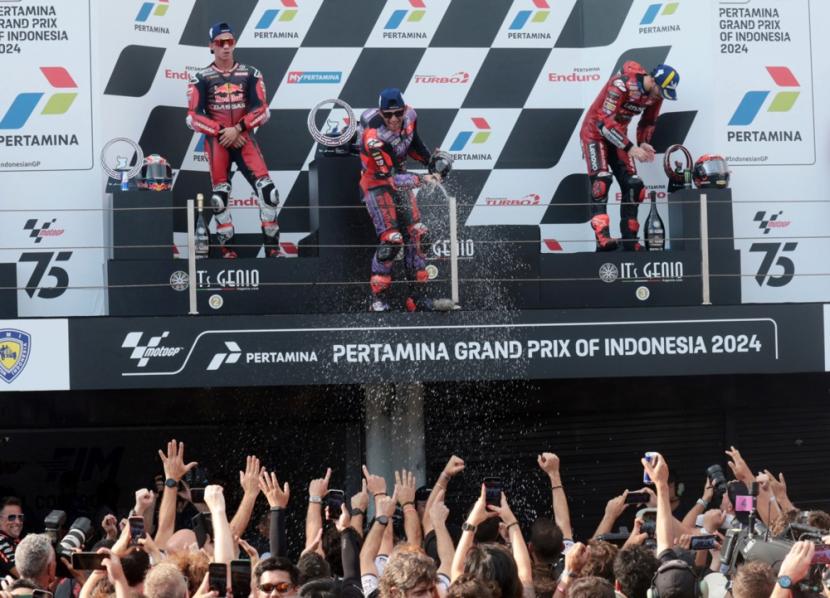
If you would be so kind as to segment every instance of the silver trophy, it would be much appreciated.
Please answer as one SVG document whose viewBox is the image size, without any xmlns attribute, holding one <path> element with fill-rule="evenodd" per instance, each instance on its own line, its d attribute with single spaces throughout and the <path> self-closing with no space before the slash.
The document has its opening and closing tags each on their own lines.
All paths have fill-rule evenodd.
<svg viewBox="0 0 830 598">
<path fill-rule="evenodd" d="M 343 100 L 331 98 L 320 102 L 312 108 L 309 114 L 307 123 L 309 132 L 315 141 L 321 145 L 328 148 L 342 148 L 351 141 L 357 128 L 357 121 L 354 113 L 350 105 Z M 317 114 L 322 108 L 328 104 L 332 105 L 331 110 L 337 107 L 341 107 L 345 111 L 348 118 L 348 123 L 345 129 L 341 131 L 337 122 L 331 120 L 327 120 L 327 130 L 322 131 L 317 128 L 316 121 Z"/>
<path fill-rule="evenodd" d="M 140 173 L 144 160 L 143 150 L 135 141 L 122 137 L 111 139 L 101 150 L 100 162 L 104 171 L 111 179 L 119 182 L 121 191 L 127 191 L 129 187 L 129 181 Z M 133 166 L 128 165 L 134 153 L 137 159 Z"/>
</svg>

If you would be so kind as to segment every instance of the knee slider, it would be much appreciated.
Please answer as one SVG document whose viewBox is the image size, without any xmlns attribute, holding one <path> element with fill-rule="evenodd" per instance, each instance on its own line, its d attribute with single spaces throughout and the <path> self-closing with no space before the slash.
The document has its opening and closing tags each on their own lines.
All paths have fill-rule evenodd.
<svg viewBox="0 0 830 598">
<path fill-rule="evenodd" d="M 210 203 L 214 213 L 218 214 L 224 212 L 228 206 L 231 187 L 229 183 L 223 183 L 213 187 Z"/>
<path fill-rule="evenodd" d="M 630 194 L 632 193 L 634 200 L 639 203 L 643 201 L 645 197 L 645 186 L 643 181 L 638 175 L 630 175 L 625 182 Z M 623 197 L 623 201 L 628 201 L 630 197 Z"/>
<path fill-rule="evenodd" d="M 613 176 L 608 173 L 602 173 L 593 177 L 592 188 L 592 198 L 596 201 L 606 201 L 610 187 L 613 181 Z"/>
<path fill-rule="evenodd" d="M 261 207 L 268 206 L 275 208 L 279 206 L 279 196 L 278 191 L 275 186 L 270 177 L 264 177 L 256 181 L 256 188 L 259 201 Z"/>
<path fill-rule="evenodd" d="M 390 229 L 382 234 L 380 239 L 381 243 L 377 251 L 377 259 L 381 262 L 393 261 L 397 256 L 403 244 L 403 236 L 397 229 Z"/>
</svg>

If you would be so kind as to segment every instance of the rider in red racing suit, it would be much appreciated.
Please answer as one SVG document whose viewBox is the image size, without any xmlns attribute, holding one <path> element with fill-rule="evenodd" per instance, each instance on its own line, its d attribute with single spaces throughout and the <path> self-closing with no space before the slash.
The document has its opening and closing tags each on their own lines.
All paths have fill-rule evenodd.
<svg viewBox="0 0 830 598">
<path fill-rule="evenodd" d="M 413 108 L 405 104 L 399 90 L 391 88 L 381 91 L 379 108 L 369 109 L 362 114 L 358 136 L 362 169 L 360 184 L 363 200 L 371 217 L 380 242 L 372 261 L 370 285 L 372 296 L 371 311 L 386 311 L 390 308 L 384 296 L 391 286 L 394 260 L 402 248 L 408 280 L 424 283 L 428 280 L 424 247 L 428 228 L 423 224 L 414 190 L 424 183 L 440 182 L 440 176 L 432 174 L 419 176 L 406 171 L 406 162 L 408 157 L 427 165 L 431 154 L 417 133 L 417 114 Z M 418 298 L 409 297 L 406 308 L 411 311 L 418 309 Z"/>
<path fill-rule="evenodd" d="M 217 233 L 223 257 L 236 258 L 236 253 L 227 245 L 234 233 L 233 223 L 228 209 L 231 187 L 229 179 L 231 164 L 235 162 L 239 170 L 257 193 L 263 237 L 267 257 L 279 256 L 279 227 L 277 222 L 278 192 L 271 179 L 254 134 L 254 129 L 266 123 L 270 116 L 262 75 L 256 68 L 236 63 L 233 59 L 234 38 L 229 26 L 223 22 L 211 27 L 211 52 L 216 55 L 216 61 L 210 66 L 196 73 L 189 83 L 187 124 L 193 130 L 205 135 L 205 149 L 209 160 L 212 188 L 211 202 L 217 221 Z"/>
<path fill-rule="evenodd" d="M 645 185 L 637 173 L 634 159 L 644 162 L 654 161 L 655 150 L 650 144 L 663 99 L 676 99 L 676 87 L 680 77 L 674 69 L 666 65 L 658 65 L 650 75 L 640 64 L 630 60 L 609 81 L 588 110 L 580 132 L 582 151 L 587 164 L 592 188 L 591 225 L 595 233 L 598 251 L 616 250 L 617 242 L 609 235 L 609 220 L 606 207 L 609 189 L 615 176 L 622 192 L 621 218 L 620 226 L 623 250 L 639 251 L 643 249 L 638 240 L 639 223 L 637 218 L 638 206 L 645 196 Z M 641 114 L 636 135 L 637 146 L 628 137 L 628 126 L 633 117 Z"/>
</svg>

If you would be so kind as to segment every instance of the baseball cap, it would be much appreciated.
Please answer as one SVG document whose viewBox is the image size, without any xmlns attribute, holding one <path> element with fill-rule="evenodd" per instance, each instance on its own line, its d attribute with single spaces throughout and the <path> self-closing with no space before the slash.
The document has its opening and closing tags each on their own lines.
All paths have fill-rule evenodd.
<svg viewBox="0 0 830 598">
<path fill-rule="evenodd" d="M 676 89 L 680 79 L 679 74 L 675 69 L 668 65 L 664 64 L 660 64 L 652 71 L 652 75 L 660 89 L 663 97 L 669 100 L 677 100 L 677 95 Z"/>
<path fill-rule="evenodd" d="M 402 109 L 405 105 L 401 92 L 398 88 L 387 88 L 381 91 L 379 99 L 379 109 L 384 110 L 397 107 Z"/>
<path fill-rule="evenodd" d="M 693 570 L 686 561 L 679 559 L 675 559 L 664 562 L 660 565 L 654 577 L 652 584 L 661 598 L 696 598 L 695 584 L 699 583 Z"/>
<path fill-rule="evenodd" d="M 225 22 L 220 22 L 214 24 L 209 31 L 209 38 L 211 42 L 219 35 L 225 33 L 229 33 L 233 36 L 233 31 L 229 24 Z"/>
</svg>

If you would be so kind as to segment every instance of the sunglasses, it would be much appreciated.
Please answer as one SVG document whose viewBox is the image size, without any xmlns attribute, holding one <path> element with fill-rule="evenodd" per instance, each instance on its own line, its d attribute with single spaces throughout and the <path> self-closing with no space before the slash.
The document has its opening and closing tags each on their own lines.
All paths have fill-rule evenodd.
<svg viewBox="0 0 830 598">
<path fill-rule="evenodd" d="M 394 117 L 398 118 L 402 118 L 405 112 L 404 108 L 399 110 L 391 111 L 382 111 L 381 113 L 383 117 L 388 119 Z"/>
<path fill-rule="evenodd" d="M 217 46 L 221 48 L 231 48 L 235 46 L 235 39 L 231 38 L 227 39 L 214 40 L 216 41 L 212 42 Z"/>
<path fill-rule="evenodd" d="M 276 590 L 279 593 L 283 593 L 288 592 L 294 589 L 294 584 L 287 582 L 280 582 L 275 584 L 263 584 L 258 586 L 259 590 L 265 593 L 270 593 Z"/>
<path fill-rule="evenodd" d="M 6 516 L 6 519 L 11 522 L 15 521 L 19 521 L 23 522 L 24 520 L 24 515 L 22 514 L 10 514 Z"/>
</svg>

